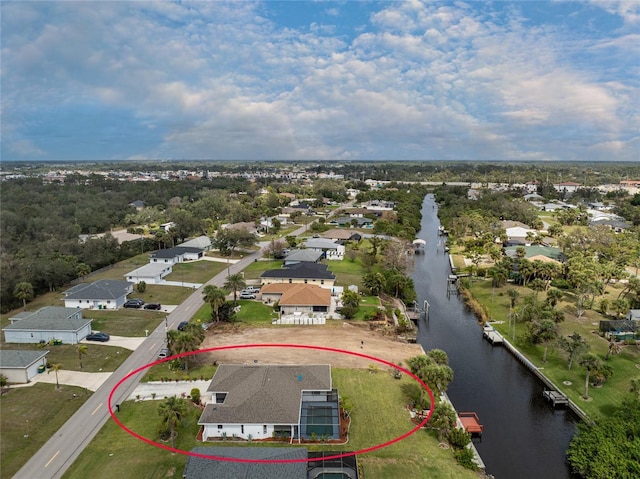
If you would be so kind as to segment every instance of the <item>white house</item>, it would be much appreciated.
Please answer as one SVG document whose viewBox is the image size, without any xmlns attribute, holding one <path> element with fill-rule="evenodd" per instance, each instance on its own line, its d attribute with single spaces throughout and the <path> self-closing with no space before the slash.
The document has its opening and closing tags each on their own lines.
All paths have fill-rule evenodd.
<svg viewBox="0 0 640 479">
<path fill-rule="evenodd" d="M 306 249 L 323 252 L 325 254 L 325 258 L 329 260 L 341 260 L 344 258 L 345 250 L 345 246 L 341 244 L 325 238 L 313 238 L 308 240 L 304 244 Z"/>
<path fill-rule="evenodd" d="M 162 282 L 164 277 L 165 277 L 172 272 L 172 265 L 163 263 L 150 263 L 125 274 L 126 280 L 135 283 L 143 281 L 148 284 L 157 284 Z"/>
<path fill-rule="evenodd" d="M 126 300 L 126 296 L 133 291 L 133 283 L 127 281 L 115 280 L 99 280 L 92 283 L 81 283 L 65 291 L 64 303 L 66 308 L 99 309 L 116 309 L 122 306 Z"/>
<path fill-rule="evenodd" d="M 330 365 L 289 365 L 223 364 L 218 367 L 207 390 L 212 396 L 212 402 L 206 406 L 198 422 L 202 427 L 202 441 L 227 437 L 261 440 L 277 436 L 295 439 L 317 437 L 340 438 L 338 392 L 332 388 L 331 369 Z"/>
<path fill-rule="evenodd" d="M 38 351 L 26 350 L 12 350 L 2 349 L 0 352 L 0 374 L 4 375 L 9 383 L 27 383 L 43 369 L 46 365 L 46 357 L 49 351 L 37 350 Z"/>
<path fill-rule="evenodd" d="M 571 193 L 575 192 L 576 190 L 582 186 L 580 183 L 572 182 L 560 182 L 562 183 L 553 184 L 554 190 L 555 188 L 558 192 Z"/>
<path fill-rule="evenodd" d="M 91 319 L 83 318 L 82 309 L 78 309 L 48 306 L 34 312 L 22 312 L 13 317 L 9 318 L 11 324 L 1 330 L 5 333 L 5 340 L 9 343 L 31 343 L 48 342 L 52 340 L 58 340 L 65 344 L 76 344 L 86 337 L 91 331 Z"/>
<path fill-rule="evenodd" d="M 159 250 L 150 255 L 150 263 L 160 263 L 173 265 L 174 264 L 192 260 L 199 260 L 204 254 L 204 250 L 200 248 L 185 246 L 183 245 L 171 248 Z"/>
</svg>

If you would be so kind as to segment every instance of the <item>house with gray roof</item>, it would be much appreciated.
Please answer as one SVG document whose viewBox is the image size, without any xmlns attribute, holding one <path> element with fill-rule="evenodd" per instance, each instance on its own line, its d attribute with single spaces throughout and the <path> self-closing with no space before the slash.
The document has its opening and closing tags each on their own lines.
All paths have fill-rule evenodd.
<svg viewBox="0 0 640 479">
<path fill-rule="evenodd" d="M 344 451 L 323 451 L 309 452 L 307 448 L 299 447 L 198 447 L 191 449 L 183 474 L 184 479 L 256 478 L 263 479 L 315 479 L 327 477 L 339 477 L 345 479 L 359 479 L 356 455 L 331 459 L 329 458 L 344 454 Z M 300 461 L 298 462 L 273 462 L 275 461 Z"/>
<path fill-rule="evenodd" d="M 306 448 L 278 447 L 198 447 L 189 451 L 201 456 L 189 456 L 183 474 L 184 479 L 254 478 L 267 479 L 307 479 L 307 458 L 308 452 Z M 276 463 L 272 462 L 244 462 L 248 461 L 263 461 L 265 460 L 271 461 L 294 460 L 301 460 L 301 462 Z M 243 462 L 218 459 L 214 458 L 239 459 Z"/>
<path fill-rule="evenodd" d="M 278 269 L 268 270 L 259 275 L 263 284 L 280 283 L 294 283 L 315 284 L 327 288 L 333 288 L 336 277 L 332 272 L 328 270 L 328 265 L 308 262 L 301 262 Z"/>
<path fill-rule="evenodd" d="M 324 257 L 329 260 L 341 260 L 344 258 L 345 250 L 345 246 L 339 242 L 324 238 L 312 238 L 305 241 L 304 246 L 307 249 L 318 251 L 324 253 Z"/>
<path fill-rule="evenodd" d="M 126 281 L 137 283 L 143 281 L 148 284 L 156 284 L 161 283 L 166 276 L 172 272 L 172 264 L 158 263 L 150 263 L 125 274 Z"/>
<path fill-rule="evenodd" d="M 340 426 L 337 390 L 332 389 L 331 370 L 330 365 L 284 365 L 224 364 L 219 366 L 207 390 L 213 399 L 205 408 L 198 422 L 202 427 L 202 440 L 230 437 L 259 440 L 278 436 L 297 440 L 315 437 L 340 438 Z"/>
<path fill-rule="evenodd" d="M 37 350 L 38 351 L 28 350 L 14 350 L 2 349 L 0 352 L 0 374 L 4 375 L 9 383 L 27 383 L 46 367 L 46 357 L 49 351 Z"/>
<path fill-rule="evenodd" d="M 209 251 L 212 247 L 212 243 L 210 238 L 205 235 L 204 235 L 191 239 L 180 244 L 180 247 L 187 247 L 198 248 L 204 251 Z"/>
<path fill-rule="evenodd" d="M 192 247 L 182 245 L 175 247 L 156 251 L 150 255 L 150 263 L 157 263 L 174 264 L 186 261 L 200 259 L 204 255 L 204 251 L 202 248 Z"/>
<path fill-rule="evenodd" d="M 122 306 L 126 300 L 126 296 L 133 291 L 133 283 L 128 281 L 104 279 L 89 283 L 81 283 L 69 289 L 64 292 L 64 299 L 65 307 L 70 308 L 93 309 L 116 309 Z"/>
<path fill-rule="evenodd" d="M 5 333 L 5 341 L 9 343 L 31 343 L 48 342 L 52 340 L 58 340 L 65 344 L 76 344 L 86 337 L 91 331 L 91 319 L 84 319 L 82 309 L 48 306 L 33 312 L 22 312 L 10 318 L 11 324 L 1 330 Z"/>
<path fill-rule="evenodd" d="M 320 251 L 304 249 L 294 249 L 287 254 L 284 260 L 284 265 L 287 266 L 304 262 L 316 263 L 323 257 L 323 253 Z"/>
</svg>

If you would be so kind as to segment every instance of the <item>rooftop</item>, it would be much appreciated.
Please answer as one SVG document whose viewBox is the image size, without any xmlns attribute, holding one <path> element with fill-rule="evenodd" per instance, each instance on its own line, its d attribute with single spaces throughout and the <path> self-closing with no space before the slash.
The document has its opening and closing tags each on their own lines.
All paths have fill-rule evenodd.
<svg viewBox="0 0 640 479">
<path fill-rule="evenodd" d="M 306 278 L 323 279 L 335 279 L 335 276 L 332 272 L 328 271 L 328 265 L 306 262 L 302 262 L 279 269 L 269 270 L 262 273 L 260 277 L 263 278 L 297 278 L 302 279 Z"/>
<path fill-rule="evenodd" d="M 3 368 L 26 368 L 43 358 L 50 352 L 40 350 L 39 351 L 29 350 L 12 350 L 2 349 L 0 352 L 0 366 Z"/>
<path fill-rule="evenodd" d="M 132 285 L 132 283 L 126 281 L 105 279 L 96 281 L 92 283 L 81 283 L 65 291 L 65 299 L 75 300 L 82 299 L 117 299 L 128 293 Z"/>
</svg>

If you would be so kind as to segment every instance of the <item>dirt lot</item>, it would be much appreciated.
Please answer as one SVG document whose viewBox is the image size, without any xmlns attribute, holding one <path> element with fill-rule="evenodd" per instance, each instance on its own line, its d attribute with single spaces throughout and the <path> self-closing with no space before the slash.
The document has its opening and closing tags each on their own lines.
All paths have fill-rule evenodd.
<svg viewBox="0 0 640 479">
<path fill-rule="evenodd" d="M 288 344 L 321 346 L 344 350 L 379 358 L 396 364 L 405 362 L 407 358 L 424 353 L 420 345 L 404 343 L 387 336 L 343 322 L 341 326 L 311 326 L 272 328 L 250 328 L 224 332 L 215 331 L 206 338 L 202 345 L 202 349 L 222 346 L 260 344 Z M 211 359 L 221 363 L 255 363 L 296 364 L 330 364 L 335 367 L 348 368 L 367 368 L 373 364 L 381 368 L 388 367 L 371 359 L 326 351 L 303 349 L 267 347 L 263 348 L 232 349 L 211 352 Z"/>
</svg>

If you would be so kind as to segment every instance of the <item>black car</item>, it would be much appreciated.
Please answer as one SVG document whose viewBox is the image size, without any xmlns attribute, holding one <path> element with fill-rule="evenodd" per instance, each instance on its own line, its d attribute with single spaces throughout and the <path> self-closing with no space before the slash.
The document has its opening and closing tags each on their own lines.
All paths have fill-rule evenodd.
<svg viewBox="0 0 640 479">
<path fill-rule="evenodd" d="M 91 341 L 108 342 L 110 338 L 109 334 L 100 332 L 96 332 L 88 335 L 87 335 L 85 339 Z"/>
<path fill-rule="evenodd" d="M 127 301 L 126 301 L 123 306 L 125 308 L 140 308 L 146 303 L 141 299 L 132 299 Z"/>
<path fill-rule="evenodd" d="M 189 323 L 189 321 L 183 321 L 181 322 L 180 322 L 177 328 L 180 331 L 184 331 Z"/>
<path fill-rule="evenodd" d="M 161 310 L 161 304 L 157 303 L 149 303 L 145 305 L 144 304 L 144 309 L 151 310 Z"/>
</svg>

